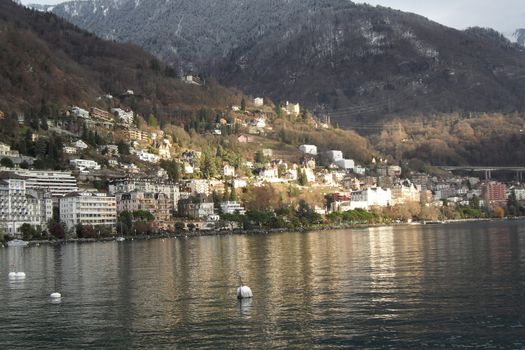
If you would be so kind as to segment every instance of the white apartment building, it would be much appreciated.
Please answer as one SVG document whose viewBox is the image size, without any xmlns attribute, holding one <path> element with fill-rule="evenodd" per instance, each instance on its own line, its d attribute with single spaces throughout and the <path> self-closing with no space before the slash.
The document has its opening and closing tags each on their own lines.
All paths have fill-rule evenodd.
<svg viewBox="0 0 525 350">
<path fill-rule="evenodd" d="M 350 170 L 354 168 L 355 167 L 355 163 L 354 160 L 348 159 L 340 159 L 334 162 L 340 168 L 346 170 Z"/>
<path fill-rule="evenodd" d="M 116 200 L 114 196 L 109 196 L 103 193 L 95 192 L 77 192 L 71 193 L 60 199 L 60 221 L 65 224 L 68 229 L 72 229 L 78 224 L 93 226 L 108 226 L 116 224 L 117 216 Z"/>
<path fill-rule="evenodd" d="M 53 210 L 53 206 L 51 196 L 48 192 L 32 190 L 27 190 L 25 178 L 17 175 L 12 172 L 4 172 L 0 174 L 0 226 L 8 235 L 12 236 L 17 234 L 21 226 L 26 223 L 36 227 L 44 228 L 48 220 L 52 218 Z"/>
<path fill-rule="evenodd" d="M 385 207 L 391 204 L 392 200 L 392 194 L 390 189 L 385 189 L 378 187 L 369 188 L 357 191 L 352 191 L 351 204 L 351 209 L 363 209 L 368 210 L 369 208 L 374 206 Z"/>
<path fill-rule="evenodd" d="M 313 155 L 317 155 L 317 146 L 304 144 L 299 146 L 299 149 L 302 153 L 307 154 Z"/>
<path fill-rule="evenodd" d="M 329 150 L 331 151 L 327 151 L 326 153 L 328 157 L 332 162 L 336 162 L 343 159 L 343 152 L 339 150 Z"/>
<path fill-rule="evenodd" d="M 222 209 L 223 214 L 234 214 L 238 213 L 239 214 L 244 215 L 246 212 L 245 208 L 236 201 L 228 201 L 220 203 L 221 211 Z"/>
<path fill-rule="evenodd" d="M 52 197 L 61 197 L 69 193 L 78 191 L 77 181 L 71 172 L 63 171 L 30 170 L 16 169 L 14 173 L 25 178 L 27 189 L 43 190 L 51 192 Z"/>
<path fill-rule="evenodd" d="M 96 161 L 83 159 L 74 159 L 70 160 L 70 165 L 77 169 L 82 170 L 80 171 L 91 170 L 99 170 L 102 168 L 101 167 Z"/>
</svg>

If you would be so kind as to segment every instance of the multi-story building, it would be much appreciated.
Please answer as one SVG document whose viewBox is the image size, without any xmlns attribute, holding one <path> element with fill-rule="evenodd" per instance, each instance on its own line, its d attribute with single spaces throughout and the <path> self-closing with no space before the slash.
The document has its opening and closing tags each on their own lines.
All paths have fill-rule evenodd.
<svg viewBox="0 0 525 350">
<path fill-rule="evenodd" d="M 172 207 L 177 207 L 177 204 L 180 198 L 180 190 L 179 185 L 168 181 L 164 182 L 154 178 L 123 178 L 111 180 L 109 184 L 109 194 L 127 193 L 137 191 L 135 192 L 154 193 L 165 193 L 172 202 Z"/>
<path fill-rule="evenodd" d="M 494 208 L 500 206 L 505 206 L 507 199 L 507 187 L 505 184 L 493 181 L 484 183 L 481 187 L 481 196 L 484 201 L 485 205 L 490 208 Z"/>
<path fill-rule="evenodd" d="M 393 185 L 391 190 L 392 194 L 392 205 L 410 203 L 410 202 L 415 203 L 420 203 L 421 199 L 421 188 L 413 184 L 408 180 Z"/>
<path fill-rule="evenodd" d="M 180 217 L 187 217 L 193 219 L 205 219 L 215 215 L 214 210 L 214 202 L 205 202 L 193 203 L 189 197 L 188 199 L 183 199 L 179 201 L 178 210 Z"/>
<path fill-rule="evenodd" d="M 211 193 L 209 189 L 209 181 L 204 179 L 194 179 L 186 181 L 185 186 L 185 187 L 189 189 L 192 195 L 201 194 L 208 195 Z"/>
<path fill-rule="evenodd" d="M 351 209 L 368 209 L 375 206 L 384 207 L 390 205 L 392 201 L 392 194 L 390 189 L 385 189 L 378 187 L 374 187 L 352 192 Z"/>
<path fill-rule="evenodd" d="M 171 150 L 172 146 L 171 142 L 167 139 L 164 139 L 161 143 L 158 148 L 158 154 L 161 159 L 163 159 L 167 160 L 171 159 Z"/>
<path fill-rule="evenodd" d="M 69 230 L 79 224 L 91 226 L 108 226 L 115 225 L 117 217 L 116 200 L 114 196 L 109 196 L 103 193 L 95 192 L 73 192 L 60 199 L 60 221 L 64 223 Z"/>
<path fill-rule="evenodd" d="M 73 106 L 70 111 L 72 115 L 78 118 L 87 119 L 91 118 L 88 111 L 77 106 Z"/>
<path fill-rule="evenodd" d="M 335 162 L 343 159 L 343 152 L 339 150 L 332 150 L 326 152 L 327 157 L 329 158 L 331 162 Z"/>
<path fill-rule="evenodd" d="M 519 187 L 521 188 L 514 188 L 513 191 L 516 198 L 516 200 L 520 201 L 524 201 L 525 199 L 525 188 L 523 188 Z"/>
<path fill-rule="evenodd" d="M 127 132 L 128 136 L 130 140 L 141 141 L 145 141 L 150 142 L 151 140 L 150 136 L 147 132 L 136 129 L 128 129 Z"/>
<path fill-rule="evenodd" d="M 128 125 L 133 123 L 134 119 L 133 111 L 129 110 L 127 111 L 120 108 L 112 108 L 111 111 L 118 119 L 120 123 L 128 124 Z"/>
<path fill-rule="evenodd" d="M 133 191 L 134 192 L 120 193 L 116 194 L 117 212 L 120 213 L 126 211 L 134 212 L 132 211 L 144 210 L 148 211 L 154 215 L 156 221 L 167 221 L 171 219 L 174 208 L 174 203 L 166 193 L 157 193 Z"/>
<path fill-rule="evenodd" d="M 0 158 L 7 157 L 19 157 L 19 152 L 15 150 L 11 150 L 11 148 L 9 145 L 2 143 L 0 143 Z"/>
<path fill-rule="evenodd" d="M 33 226 L 43 228 L 46 224 L 48 220 L 52 218 L 53 210 L 51 196 L 49 192 L 32 190 L 28 190 L 25 178 L 18 175 L 12 172 L 2 172 L 0 175 L 0 227 L 4 229 L 7 234 L 11 236 L 16 235 L 23 224 L 29 224 Z"/>
<path fill-rule="evenodd" d="M 340 159 L 334 162 L 340 168 L 346 170 L 350 170 L 354 168 L 355 164 L 354 160 L 348 159 Z"/>
<path fill-rule="evenodd" d="M 25 178 L 27 189 L 45 190 L 51 193 L 52 197 L 62 197 L 69 193 L 78 191 L 77 181 L 71 172 L 63 171 L 52 171 L 40 170 L 36 171 L 30 170 L 17 169 L 14 173 Z"/>
</svg>

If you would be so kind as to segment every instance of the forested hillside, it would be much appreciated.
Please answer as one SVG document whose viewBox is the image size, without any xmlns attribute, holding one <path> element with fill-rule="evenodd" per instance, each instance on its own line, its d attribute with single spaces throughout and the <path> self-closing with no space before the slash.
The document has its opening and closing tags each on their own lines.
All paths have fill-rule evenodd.
<svg viewBox="0 0 525 350">
<path fill-rule="evenodd" d="M 237 91 L 224 88 L 212 81 L 207 81 L 206 86 L 196 86 L 185 84 L 177 78 L 174 70 L 137 46 L 102 40 L 92 34 L 80 29 L 51 13 L 44 13 L 27 9 L 7 0 L 0 3 L 0 111 L 21 110 L 29 106 L 39 106 L 43 101 L 57 106 L 72 105 L 88 106 L 100 96 L 110 94 L 117 98 L 122 96 L 127 90 L 132 90 L 135 95 L 126 97 L 126 103 L 142 114 L 147 115 L 152 112 L 161 116 L 176 116 L 181 111 L 199 108 L 203 106 L 222 107 L 232 103 L 239 103 L 241 98 Z"/>
</svg>

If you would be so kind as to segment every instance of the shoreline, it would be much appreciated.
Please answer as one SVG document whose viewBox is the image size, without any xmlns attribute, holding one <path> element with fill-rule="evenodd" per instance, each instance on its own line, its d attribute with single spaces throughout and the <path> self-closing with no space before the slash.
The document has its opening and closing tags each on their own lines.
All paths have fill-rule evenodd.
<svg viewBox="0 0 525 350">
<path fill-rule="evenodd" d="M 159 239 L 183 239 L 201 237 L 217 236 L 236 235 L 264 235 L 284 233 L 304 233 L 316 231 L 332 231 L 348 229 L 360 229 L 380 227 L 385 227 L 441 225 L 464 223 L 473 223 L 491 221 L 497 222 L 502 221 L 524 220 L 525 217 L 514 217 L 501 219 L 493 218 L 466 219 L 439 221 L 422 221 L 407 223 L 408 222 L 381 224 L 351 224 L 329 225 L 323 225 L 315 227 L 308 227 L 291 229 L 287 228 L 275 228 L 263 229 L 263 228 L 247 230 L 242 229 L 226 230 L 210 230 L 156 233 L 148 235 L 114 236 L 110 237 L 94 238 L 74 238 L 62 240 L 34 240 L 28 241 L 28 247 L 44 245 L 59 245 L 73 243 L 81 244 L 85 243 L 108 242 L 114 241 L 117 242 L 117 238 L 121 237 L 125 238 L 125 241 Z"/>
</svg>

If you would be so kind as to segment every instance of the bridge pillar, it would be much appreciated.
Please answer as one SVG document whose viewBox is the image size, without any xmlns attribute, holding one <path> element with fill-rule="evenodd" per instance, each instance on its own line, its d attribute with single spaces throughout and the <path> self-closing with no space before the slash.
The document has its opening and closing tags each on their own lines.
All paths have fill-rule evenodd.
<svg viewBox="0 0 525 350">
<path fill-rule="evenodd" d="M 491 170 L 485 170 L 485 180 L 490 180 L 491 178 Z"/>
</svg>

